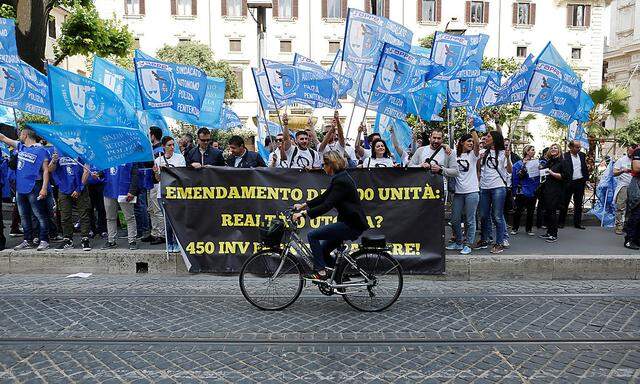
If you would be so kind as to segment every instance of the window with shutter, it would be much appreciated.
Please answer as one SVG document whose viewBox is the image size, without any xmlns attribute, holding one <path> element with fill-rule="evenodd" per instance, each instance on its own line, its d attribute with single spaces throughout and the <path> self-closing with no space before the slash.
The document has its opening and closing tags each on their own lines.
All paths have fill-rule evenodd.
<svg viewBox="0 0 640 384">
<path fill-rule="evenodd" d="M 568 10 L 568 26 L 575 27 L 584 27 L 588 26 L 587 22 L 590 17 L 590 6 L 579 4 L 572 5 L 568 5 L 567 12 Z"/>
<path fill-rule="evenodd" d="M 56 25 L 56 21 L 55 18 L 51 17 L 48 21 L 48 36 L 51 38 L 56 39 L 57 37 Z"/>
<path fill-rule="evenodd" d="M 338 19 L 342 17 L 342 1 L 340 0 L 327 0 L 326 3 L 327 8 L 326 11 L 326 16 L 327 18 L 331 18 Z"/>
<path fill-rule="evenodd" d="M 484 23 L 485 17 L 485 3 L 482 1 L 470 1 L 469 20 L 470 23 Z"/>
<path fill-rule="evenodd" d="M 435 14 L 436 22 L 440 22 L 442 19 L 442 0 L 436 0 L 436 10 Z"/>
<path fill-rule="evenodd" d="M 419 0 L 420 19 L 421 21 L 436 22 L 436 0 Z"/>
<path fill-rule="evenodd" d="M 241 39 L 230 39 L 229 42 L 229 52 L 235 52 L 233 53 L 241 52 L 242 50 L 241 43 Z"/>
<path fill-rule="evenodd" d="M 177 0 L 177 12 L 176 14 L 180 16 L 191 16 L 192 14 L 192 0 Z"/>
<path fill-rule="evenodd" d="M 516 8 L 516 18 L 514 24 L 519 25 L 528 25 L 532 23 L 530 23 L 531 11 L 531 4 L 524 2 L 514 4 Z"/>
<path fill-rule="evenodd" d="M 137 15 L 141 14 L 140 11 L 140 0 L 125 0 L 125 14 L 128 15 Z"/>
<path fill-rule="evenodd" d="M 292 18 L 292 0 L 276 0 L 277 4 L 277 17 L 282 18 Z"/>
<path fill-rule="evenodd" d="M 290 40 L 280 40 L 280 52 L 283 53 L 291 53 L 292 51 L 292 41 Z"/>
</svg>

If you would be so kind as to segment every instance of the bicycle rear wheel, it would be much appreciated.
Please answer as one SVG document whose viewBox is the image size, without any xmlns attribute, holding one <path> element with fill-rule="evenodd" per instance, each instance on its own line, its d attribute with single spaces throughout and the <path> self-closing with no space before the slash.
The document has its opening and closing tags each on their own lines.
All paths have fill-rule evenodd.
<svg viewBox="0 0 640 384">
<path fill-rule="evenodd" d="M 249 303 L 263 310 L 281 310 L 292 304 L 300 296 L 303 286 L 303 280 L 301 271 L 297 263 L 291 257 L 285 256 L 271 250 L 263 250 L 251 256 L 243 265 L 240 272 L 239 281 L 242 294 Z"/>
<path fill-rule="evenodd" d="M 351 256 L 357 265 L 357 269 L 346 261 L 341 274 L 341 283 L 365 283 L 365 275 L 369 280 L 368 286 L 345 288 L 344 300 L 351 306 L 359 311 L 372 312 L 381 311 L 389 307 L 397 300 L 401 293 L 403 285 L 403 278 L 401 266 L 395 259 L 386 252 L 362 250 Z"/>
</svg>

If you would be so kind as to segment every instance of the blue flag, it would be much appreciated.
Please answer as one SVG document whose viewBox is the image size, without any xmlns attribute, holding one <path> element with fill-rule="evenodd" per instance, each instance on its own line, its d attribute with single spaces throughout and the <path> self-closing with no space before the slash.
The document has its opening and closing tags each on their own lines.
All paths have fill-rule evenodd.
<svg viewBox="0 0 640 384">
<path fill-rule="evenodd" d="M 353 82 L 350 78 L 339 73 L 325 70 L 323 67 L 311 59 L 297 53 L 294 56 L 294 60 L 293 65 L 298 66 L 305 69 L 316 71 L 320 74 L 327 73 L 335 79 L 334 87 L 339 97 L 343 96 L 353 87 Z"/>
<path fill-rule="evenodd" d="M 601 226 L 606 227 L 613 227 L 615 223 L 616 207 L 614 198 L 617 182 L 613 174 L 614 161 L 610 161 L 608 167 L 602 175 L 596 189 L 596 202 L 594 203 L 592 208 L 588 213 L 597 217 L 601 222 Z"/>
<path fill-rule="evenodd" d="M 143 109 L 151 109 L 170 108 L 180 113 L 199 117 L 208 87 L 207 78 L 205 72 L 193 66 L 164 62 L 151 58 L 137 50 L 134 63 L 138 85 L 140 91 Z"/>
<path fill-rule="evenodd" d="M 159 110 L 165 116 L 197 126 L 207 126 L 211 127 L 219 125 L 222 117 L 222 108 L 224 101 L 226 82 L 225 78 L 219 78 L 207 77 L 207 91 L 204 98 L 199 116 L 195 116 L 191 114 L 179 112 L 171 108 L 163 108 Z"/>
<path fill-rule="evenodd" d="M 288 105 L 295 103 L 304 103 L 315 107 L 340 108 L 337 92 L 334 86 L 335 78 L 326 72 L 322 74 L 314 71 L 306 70 L 274 61 L 263 59 L 263 63 L 268 81 L 271 94 L 277 107 Z"/>
<path fill-rule="evenodd" d="M 266 137 L 271 136 L 275 136 L 283 131 L 281 126 L 271 121 L 266 121 L 263 117 L 258 118 L 257 136 L 256 145 L 257 143 L 258 152 L 263 158 L 267 162 L 269 158 L 270 153 L 269 149 L 265 145 L 265 141 Z"/>
<path fill-rule="evenodd" d="M 9 125 L 14 127 L 18 126 L 16 124 L 15 115 L 12 109 L 8 107 L 2 106 L 0 104 L 0 124 L 4 124 Z"/>
<path fill-rule="evenodd" d="M 467 106 L 475 107 L 489 79 L 499 84 L 501 75 L 498 71 L 482 70 L 479 76 L 471 78 L 455 78 L 448 81 L 447 88 L 448 108 L 450 109 L 458 107 Z"/>
<path fill-rule="evenodd" d="M 117 126 L 92 125 L 80 123 L 74 124 L 49 125 L 45 124 L 28 124 L 33 130 L 62 152 L 73 158 L 79 158 L 85 163 L 93 165 L 98 169 L 105 169 L 127 163 L 148 161 L 153 160 L 152 148 L 147 134 L 140 129 L 127 127 Z"/>
<path fill-rule="evenodd" d="M 562 58 L 550 42 L 549 42 L 537 59 L 535 69 L 522 105 L 522 111 L 537 112 L 554 118 L 564 125 L 570 124 L 573 116 L 578 110 L 582 85 L 582 81 Z"/>
<path fill-rule="evenodd" d="M 91 78 L 109 89 L 124 100 L 136 110 L 142 109 L 142 104 L 139 91 L 134 73 L 118 66 L 109 61 L 98 56 L 94 56 L 93 66 Z"/>
<path fill-rule="evenodd" d="M 243 126 L 243 123 L 234 111 L 227 107 L 223 106 L 222 109 L 220 123 L 217 127 L 225 130 L 229 130 L 235 127 Z"/>
<path fill-rule="evenodd" d="M 20 60 L 16 64 L 0 63 L 0 70 L 2 73 L 0 76 L 0 104 L 16 109 L 22 110 L 29 113 L 50 117 L 50 99 L 46 76 Z"/>
<path fill-rule="evenodd" d="M 14 19 L 0 18 L 0 61 L 11 64 L 16 64 L 22 62 L 17 51 L 15 28 L 15 24 Z"/>
<path fill-rule="evenodd" d="M 107 126 L 138 127 L 137 117 L 134 110 L 131 106 L 105 86 L 93 80 L 57 67 L 49 65 L 48 69 L 51 100 L 51 120 L 58 123 L 67 124 L 98 124 Z"/>
<path fill-rule="evenodd" d="M 467 117 L 470 119 L 472 119 L 472 123 L 473 129 L 480 133 L 483 133 L 487 131 L 486 125 L 484 121 L 474 108 L 468 107 L 466 107 Z"/>
<path fill-rule="evenodd" d="M 409 101 L 407 104 L 407 112 L 421 117 L 424 121 L 443 121 L 443 118 L 439 115 L 442 110 L 446 99 L 447 87 L 447 81 L 432 80 L 428 82 L 426 87 L 415 92 L 408 94 Z"/>
<path fill-rule="evenodd" d="M 409 51 L 413 35 L 412 31 L 407 28 L 384 17 L 373 15 L 357 9 L 350 8 L 348 12 L 343 49 L 343 61 L 348 62 L 365 65 L 377 65 L 379 61 L 380 56 L 384 43 L 388 43 Z"/>
<path fill-rule="evenodd" d="M 393 155 L 396 163 L 400 164 L 404 163 L 401 155 L 392 144 L 391 132 L 388 127 L 392 127 L 398 143 L 402 149 L 407 150 L 411 144 L 412 140 L 412 132 L 410 127 L 404 119 L 395 119 L 386 115 L 378 114 L 374 126 L 374 132 L 379 133 L 381 137 L 388 145 L 390 151 Z"/>
<path fill-rule="evenodd" d="M 588 93 L 583 90 L 580 90 L 580 94 L 579 105 L 577 110 L 573 117 L 573 118 L 579 122 L 588 122 L 590 119 L 589 115 L 590 111 L 594 108 L 595 104 Z"/>
<path fill-rule="evenodd" d="M 589 146 L 589 141 L 588 136 L 581 122 L 575 121 L 568 126 L 567 137 L 567 141 L 579 140 L 583 147 L 588 148 Z"/>
<path fill-rule="evenodd" d="M 489 78 L 478 101 L 477 108 L 483 108 L 491 106 L 521 102 L 523 101 L 534 71 L 535 65 L 532 55 L 529 55 L 519 69 L 502 85 L 498 79 Z"/>
<path fill-rule="evenodd" d="M 445 70 L 435 78 L 438 80 L 450 80 L 454 78 L 476 77 L 480 75 L 480 71 L 484 50 L 489 38 L 487 35 L 453 35 L 440 32 L 436 32 L 433 45 L 431 52 L 431 60 L 437 64 L 444 66 Z"/>
<path fill-rule="evenodd" d="M 442 66 L 436 65 L 428 58 L 419 56 L 385 43 L 382 53 L 378 70 L 378 74 L 373 85 L 373 91 L 388 94 L 403 94 L 415 91 L 425 86 L 427 81 L 433 78 L 444 69 Z"/>
<path fill-rule="evenodd" d="M 251 68 L 252 72 L 261 108 L 265 111 L 276 110 L 277 108 L 269 89 L 269 85 L 268 80 L 264 71 L 256 68 Z"/>
</svg>

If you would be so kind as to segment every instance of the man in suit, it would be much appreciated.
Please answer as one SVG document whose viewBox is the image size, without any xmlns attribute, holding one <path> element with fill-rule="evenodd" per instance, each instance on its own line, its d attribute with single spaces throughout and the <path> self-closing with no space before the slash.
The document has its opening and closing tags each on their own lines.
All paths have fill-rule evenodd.
<svg viewBox="0 0 640 384">
<path fill-rule="evenodd" d="M 258 153 L 247 150 L 243 138 L 239 136 L 232 136 L 228 142 L 229 150 L 231 154 L 227 159 L 227 166 L 238 168 L 243 168 L 266 167 L 266 165 L 263 159 Z"/>
<path fill-rule="evenodd" d="M 581 152 L 581 142 L 574 140 L 569 143 L 569 151 L 563 155 L 563 159 L 569 172 L 568 183 L 565 192 L 564 200 L 560 210 L 559 221 L 559 228 L 564 227 L 569 204 L 572 198 L 574 203 L 574 227 L 580 229 L 585 229 L 581 222 L 585 186 L 589 176 L 585 154 Z"/>
<path fill-rule="evenodd" d="M 211 147 L 211 133 L 206 127 L 202 127 L 197 131 L 198 141 L 198 146 L 194 147 L 187 153 L 185 153 L 186 164 L 191 167 L 196 168 L 200 168 L 206 166 L 225 166 L 225 161 L 222 152 L 218 149 Z"/>
</svg>

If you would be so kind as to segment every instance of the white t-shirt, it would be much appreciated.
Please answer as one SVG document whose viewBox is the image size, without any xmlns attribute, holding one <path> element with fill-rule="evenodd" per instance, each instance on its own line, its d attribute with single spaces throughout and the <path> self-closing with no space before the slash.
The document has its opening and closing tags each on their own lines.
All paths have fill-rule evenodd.
<svg viewBox="0 0 640 384">
<path fill-rule="evenodd" d="M 575 180 L 580 179 L 583 177 L 581 167 L 581 163 L 580 158 L 578 154 L 576 155 L 571 154 L 571 158 L 573 167 L 573 173 L 572 180 Z"/>
<path fill-rule="evenodd" d="M 466 194 L 480 191 L 479 190 L 479 182 L 477 174 L 477 164 L 479 157 L 473 150 L 466 153 L 461 154 L 457 159 L 459 174 L 456 178 L 455 189 L 455 193 L 460 194 Z"/>
<path fill-rule="evenodd" d="M 483 158 L 481 167 L 480 188 L 483 189 L 493 189 L 501 187 L 506 187 L 506 181 L 509 176 L 506 167 L 506 159 L 504 150 L 498 151 L 498 158 L 495 157 L 495 150 L 491 150 L 484 155 L 487 156 L 486 163 Z"/>
<path fill-rule="evenodd" d="M 316 168 L 320 168 L 322 166 L 322 162 L 321 155 L 316 151 L 312 149 L 307 149 L 303 150 L 294 145 L 292 145 L 286 153 L 287 158 L 286 162 L 285 167 L 296 169 L 302 169 L 306 167 Z"/>
<path fill-rule="evenodd" d="M 339 141 L 335 141 L 335 142 L 327 144 L 324 149 L 321 153 L 321 155 L 325 155 L 323 154 L 330 151 L 336 151 L 340 153 L 343 157 L 345 153 L 345 149 L 340 145 Z"/>
<path fill-rule="evenodd" d="M 364 160 L 362 164 L 363 168 L 369 168 L 390 167 L 394 167 L 394 162 L 392 158 L 385 158 L 387 157 L 377 158 L 369 157 Z"/>
<path fill-rule="evenodd" d="M 617 182 L 616 189 L 614 195 L 614 199 L 616 198 L 618 193 L 622 187 L 628 187 L 632 179 L 632 174 L 625 172 L 616 177 Z M 626 154 L 624 156 L 617 160 L 614 165 L 614 169 L 621 169 L 625 168 L 630 170 L 632 166 L 631 159 Z"/>
<path fill-rule="evenodd" d="M 426 160 L 430 159 L 433 154 L 436 150 L 432 149 L 430 145 L 426 145 L 428 146 L 423 146 L 417 149 L 411 160 L 409 164 L 410 167 L 420 167 Z M 444 166 L 446 159 L 445 147 L 441 147 L 437 153 L 433 158 L 432 163 L 436 163 L 441 166 Z"/>
<path fill-rule="evenodd" d="M 179 153 L 175 153 L 169 158 L 164 156 L 160 156 L 154 159 L 154 164 L 160 168 L 162 173 L 162 167 L 185 167 L 186 163 L 185 159 L 183 155 Z M 160 198 L 161 196 L 161 188 L 158 188 L 157 197 Z"/>
</svg>

